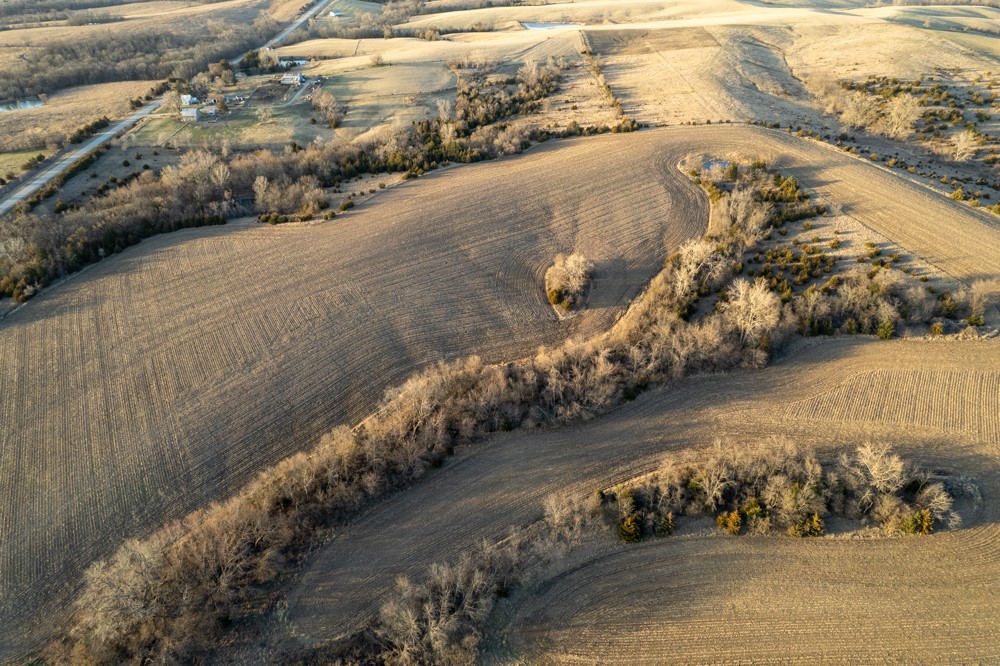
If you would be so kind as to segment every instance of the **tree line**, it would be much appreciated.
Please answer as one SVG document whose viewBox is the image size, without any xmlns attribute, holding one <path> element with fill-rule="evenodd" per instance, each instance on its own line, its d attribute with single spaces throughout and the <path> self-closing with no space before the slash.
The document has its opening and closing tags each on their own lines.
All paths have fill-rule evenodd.
<svg viewBox="0 0 1000 666">
<path fill-rule="evenodd" d="M 382 406 L 355 428 L 340 427 L 325 435 L 317 445 L 266 470 L 233 497 L 164 527 L 145 539 L 130 541 L 88 570 L 70 629 L 51 647 L 53 657 L 75 663 L 198 660 L 231 622 L 247 620 L 256 592 L 294 564 L 320 531 L 350 519 L 358 510 L 415 481 L 452 454 L 456 445 L 478 441 L 495 432 L 579 422 L 607 412 L 653 385 L 667 383 L 692 373 L 758 366 L 799 333 L 812 334 L 801 322 L 821 299 L 842 317 L 860 317 L 870 309 L 876 316 L 916 322 L 930 313 L 907 304 L 912 295 L 900 281 L 879 279 L 878 274 L 900 272 L 884 266 L 822 291 L 805 287 L 784 304 L 762 276 L 751 282 L 739 276 L 739 266 L 748 255 L 759 250 L 772 231 L 796 216 L 787 213 L 807 205 L 800 201 L 768 201 L 762 189 L 788 181 L 757 169 L 738 177 L 734 192 L 750 191 L 752 196 L 720 209 L 730 224 L 727 232 L 716 238 L 690 241 L 666 261 L 663 270 L 609 332 L 587 340 L 573 340 L 512 363 L 487 365 L 477 358 L 435 365 L 387 393 Z M 439 596 L 434 587 L 415 589 L 403 596 L 401 612 Z M 382 650 L 424 650 L 425 642 L 381 643 L 380 653 L 366 655 L 365 663 L 384 660 Z M 512 553 L 491 561 L 500 583 L 520 558 Z M 472 620 L 488 611 L 489 599 L 474 597 L 461 613 Z M 472 572 L 464 566 L 441 577 L 442 590 L 451 590 Z M 438 615 L 416 620 L 418 633 Z M 383 617 L 388 623 L 401 619 L 394 610 Z M 466 651 L 447 640 L 443 648 Z"/>
</svg>

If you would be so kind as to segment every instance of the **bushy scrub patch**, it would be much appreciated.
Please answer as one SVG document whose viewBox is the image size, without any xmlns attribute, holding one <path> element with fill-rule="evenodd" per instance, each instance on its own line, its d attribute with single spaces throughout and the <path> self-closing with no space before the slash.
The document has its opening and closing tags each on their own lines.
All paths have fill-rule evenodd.
<svg viewBox="0 0 1000 666">
<path fill-rule="evenodd" d="M 662 533 L 659 526 L 664 519 L 673 524 L 675 516 L 712 515 L 719 530 L 729 535 L 783 533 L 796 537 L 822 536 L 825 531 L 825 519 L 832 516 L 858 521 L 860 525 L 881 527 L 885 532 L 928 534 L 940 527 L 956 528 L 962 523 L 952 506 L 956 495 L 975 494 L 967 480 L 935 475 L 903 460 L 885 443 L 867 443 L 833 461 L 821 462 L 814 452 L 788 440 L 773 439 L 768 441 L 726 446 L 718 443 L 699 460 L 669 460 L 656 472 L 638 481 L 613 488 L 600 494 L 603 520 L 615 526 L 620 540 L 631 543 Z M 629 539 L 621 537 L 626 520 L 630 526 Z M 623 504 L 629 513 L 622 519 Z"/>
<path fill-rule="evenodd" d="M 554 263 L 547 271 L 545 275 L 545 287 L 548 300 L 552 305 L 568 310 L 577 309 L 583 305 L 584 299 L 595 265 L 579 253 L 574 253 L 567 256 L 558 254 Z"/>
<path fill-rule="evenodd" d="M 516 530 L 498 544 L 483 542 L 452 560 L 433 564 L 418 582 L 402 576 L 397 582 L 395 594 L 382 608 L 373 623 L 351 639 L 325 649 L 307 649 L 290 659 L 290 663 L 356 663 L 393 665 L 412 664 L 475 664 L 483 626 L 497 600 L 505 596 L 535 570 L 563 558 L 595 524 L 597 514 L 594 504 L 564 493 L 557 493 L 544 498 L 544 520 L 523 530 Z"/>
</svg>

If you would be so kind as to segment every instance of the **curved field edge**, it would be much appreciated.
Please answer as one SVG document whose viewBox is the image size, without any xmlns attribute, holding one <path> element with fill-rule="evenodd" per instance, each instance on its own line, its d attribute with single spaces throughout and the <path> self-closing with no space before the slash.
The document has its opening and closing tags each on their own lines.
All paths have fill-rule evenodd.
<svg viewBox="0 0 1000 666">
<path fill-rule="evenodd" d="M 1000 532 L 995 523 L 985 527 L 923 537 L 868 540 L 822 539 L 795 540 L 777 537 L 712 537 L 666 539 L 626 549 L 612 547 L 555 578 L 498 611 L 503 617 L 481 662 L 553 664 L 584 663 L 744 663 L 749 660 L 771 663 L 867 663 L 886 662 L 929 663 L 953 660 L 991 663 L 999 657 L 1000 624 L 995 613 L 1000 559 L 996 546 Z"/>
<path fill-rule="evenodd" d="M 470 451 L 443 471 L 379 506 L 325 547 L 288 599 L 291 633 L 307 644 L 344 635 L 375 615 L 380 605 L 391 597 L 396 574 L 420 581 L 430 565 L 541 519 L 544 497 L 557 491 L 584 495 L 654 470 L 665 455 L 721 439 L 726 445 L 776 434 L 809 445 L 826 456 L 875 436 L 927 467 L 976 477 L 988 505 L 1000 482 L 996 459 L 1000 393 L 980 390 L 979 371 L 1000 361 L 1000 343 L 912 340 L 884 343 L 843 338 L 811 344 L 762 371 L 692 378 L 641 399 L 599 420 L 557 432 L 513 434 Z M 960 612 L 943 617 L 940 604 L 958 598 L 962 592 L 948 589 L 947 568 L 968 567 L 958 578 L 973 607 L 986 608 L 998 590 L 991 573 L 1000 564 L 996 547 L 996 508 L 964 516 L 969 529 L 923 538 L 877 540 L 691 537 L 669 538 L 638 549 L 657 548 L 644 570 L 636 557 L 612 566 L 628 573 L 618 596 L 614 576 L 594 588 L 585 587 L 600 575 L 554 583 L 560 591 L 550 595 L 543 580 L 538 601 L 527 594 L 516 597 L 521 606 L 495 612 L 514 616 L 501 636 L 487 636 L 488 651 L 503 648 L 496 663 L 557 661 L 565 653 L 569 662 L 627 661 L 633 653 L 645 664 L 671 658 L 681 631 L 697 649 L 678 648 L 678 661 L 739 661 L 738 654 L 768 660 L 795 656 L 799 643 L 782 643 L 780 631 L 809 636 L 811 615 L 796 615 L 805 608 L 826 608 L 819 592 L 849 585 L 851 594 L 832 596 L 828 610 L 852 601 L 859 606 L 843 622 L 848 626 L 879 604 L 884 585 L 873 585 L 881 570 L 889 586 L 905 572 L 912 578 L 890 601 L 912 613 L 909 626 L 945 626 L 961 637 L 954 645 L 994 639 L 1000 629 L 992 618 L 968 625 L 966 635 Z M 796 417 L 797 407 L 846 390 L 867 395 L 884 409 L 885 416 L 850 419 L 839 415 Z M 728 605 L 726 594 L 740 593 L 743 601 L 758 591 L 757 578 L 774 588 L 767 598 L 772 614 L 790 609 L 771 634 L 752 616 Z M 753 569 L 738 570 L 739 563 L 766 559 L 773 550 L 777 561 L 794 564 L 796 553 L 818 552 L 824 566 L 799 578 L 781 579 L 785 572 L 778 563 L 769 578 Z M 913 635 L 893 631 L 899 610 L 877 627 L 883 638 L 871 648 L 905 650 Z M 660 608 L 676 616 L 677 628 L 644 637 L 628 628 L 629 618 L 649 618 L 636 622 L 644 630 L 656 625 Z M 832 649 L 852 634 L 834 631 L 827 642 L 817 630 L 811 655 L 850 656 Z M 848 571 L 868 568 L 868 596 L 828 571 Z M 692 621 L 685 616 L 691 596 L 682 596 L 675 604 L 667 592 L 684 592 L 689 572 L 699 571 Z M 710 559 L 719 548 L 740 548 L 741 560 L 716 559 L 716 569 L 699 567 L 701 553 Z M 946 634 L 911 654 L 949 654 Z M 685 560 L 672 547 L 691 556 L 676 575 L 651 559 Z M 971 377 L 963 391 L 955 391 L 946 378 L 965 369 Z M 890 375 L 897 390 L 881 399 L 877 389 L 881 376 Z M 921 576 L 919 564 L 944 559 L 947 567 Z M 733 645 L 719 639 L 730 626 L 746 639 Z M 921 419 L 909 422 L 907 397 L 921 406 Z M 718 603 L 729 624 L 706 619 Z M 882 542 L 890 544 L 883 570 L 876 567 Z M 761 633 L 768 648 L 753 652 L 753 632 Z M 924 587 L 933 590 L 925 604 L 912 601 Z M 917 552 L 910 569 L 900 563 L 907 552 Z M 712 624 L 703 643 L 699 634 L 701 622 Z M 963 415 L 973 413 L 989 424 L 970 423 Z M 999 374 L 987 370 L 986 382 L 996 386 Z M 573 603 L 584 607 L 587 617 L 573 616 Z M 562 595 L 574 600 L 561 616 Z M 813 597 L 799 596 L 798 588 L 816 591 Z M 938 397 L 932 402 L 917 399 L 925 393 Z M 621 555 L 621 546 L 616 546 L 609 557 Z M 921 381 L 906 381 L 919 371 Z M 574 636 L 587 638 L 576 647 Z"/>
<path fill-rule="evenodd" d="M 436 359 L 478 354 L 493 360 L 523 356 L 538 346 L 605 329 L 660 266 L 669 248 L 703 232 L 706 207 L 700 192 L 649 148 L 611 136 L 612 141 L 554 143 L 517 159 L 514 174 L 509 160 L 447 171 L 395 189 L 331 224 L 314 227 L 189 230 L 152 239 L 54 288 L 0 323 L 0 389 L 20 399 L 3 403 L 0 449 L 6 458 L 4 532 L 12 536 L 0 546 L 1 601 L 5 648 L 38 642 L 40 608 L 58 609 L 88 563 L 109 553 L 123 540 L 233 492 L 262 469 L 311 444 L 334 424 L 355 421 L 374 407 L 383 390 Z M 590 310 L 569 324 L 558 323 L 542 293 L 542 275 L 556 252 L 583 250 L 598 263 Z M 73 502 L 64 501 L 64 489 L 73 487 Z"/>
<path fill-rule="evenodd" d="M 737 150 L 758 152 L 762 144 L 766 144 L 765 149 L 773 155 L 779 162 L 783 159 L 795 164 L 802 156 L 797 153 L 802 153 L 811 156 L 814 162 L 829 159 L 836 161 L 837 160 L 830 155 L 819 156 L 817 148 L 801 142 L 797 143 L 794 139 L 781 137 L 781 135 L 743 128 L 721 128 L 717 131 L 703 132 L 702 131 L 681 133 L 661 132 L 654 132 L 638 135 L 633 139 L 628 138 L 624 139 L 616 137 L 613 139 L 623 143 L 620 145 L 626 145 L 624 142 L 630 139 L 634 143 L 628 144 L 633 150 L 636 145 L 645 146 L 647 152 L 660 151 L 650 160 L 655 163 L 675 163 L 678 158 L 684 154 L 693 150 L 703 150 L 707 148 L 711 148 L 714 140 L 716 145 L 720 151 L 724 150 L 729 151 Z M 251 469 L 259 469 L 267 462 L 258 458 L 250 465 L 256 464 L 261 466 L 247 467 L 250 461 L 244 462 L 242 467 L 238 465 L 234 466 L 230 465 L 226 465 L 227 471 L 235 474 L 225 479 L 214 478 L 212 482 L 217 486 L 227 483 L 231 483 L 235 484 L 234 478 L 241 474 L 249 476 L 251 473 Z M 273 407 L 277 412 L 279 406 L 285 408 L 280 412 L 284 415 L 287 411 L 288 404 L 274 404 L 277 402 L 269 395 L 256 404 L 251 401 L 242 400 L 240 406 L 242 411 L 236 410 L 235 414 L 242 415 L 252 412 L 256 415 L 259 409 L 262 404 L 268 407 Z M 205 466 L 197 471 L 200 473 L 205 473 L 205 467 L 210 467 L 209 473 L 218 474 L 218 461 L 221 456 L 216 455 L 216 459 L 207 461 Z M 220 442 L 224 444 L 231 441 L 216 433 L 214 437 L 210 436 L 212 440 L 209 444 L 209 448 L 213 445 L 217 446 Z M 238 361 L 244 358 L 242 351 L 238 348 L 237 350 L 228 352 L 230 361 Z M 312 376 L 316 383 L 322 383 L 323 376 L 316 376 L 322 374 L 315 369 L 314 364 L 310 363 L 310 369 L 313 373 Z M 283 339 L 294 339 L 302 333 L 297 330 L 285 331 Z M 236 312 L 238 317 L 244 310 L 240 307 L 231 307 L 225 314 Z M 373 308 L 371 303 L 366 303 L 362 314 L 370 315 Z M 273 385 L 273 377 L 268 377 L 266 381 L 260 381 L 261 386 Z M 245 390 L 246 386 L 241 386 L 237 383 L 233 383 L 232 391 Z M 283 435 L 287 439 L 288 431 L 280 432 L 277 433 L 276 439 L 281 439 Z M 359 375 L 367 378 L 369 374 L 364 374 L 364 370 L 371 369 L 362 367 Z M 206 404 L 214 404 L 213 396 L 208 396 Z M 580 180 L 580 172 L 576 171 L 573 175 L 574 179 Z M 645 144 L 645 141 L 653 142 L 654 138 L 660 142 L 653 145 Z M 204 435 L 208 428 L 201 428 L 199 434 Z M 210 277 L 219 277 L 221 280 L 220 270 Z M 601 182 L 607 182 L 607 177 L 601 175 Z M 243 350 L 255 347 L 252 344 L 243 348 Z M 631 159 L 635 159 L 634 153 L 627 156 Z M 583 186 L 590 186 L 592 182 L 585 182 Z M 214 282 L 209 280 L 208 284 L 214 286 Z M 133 401 L 129 406 L 132 407 L 136 406 Z M 834 167 L 838 166 L 843 167 L 843 164 L 838 165 L 834 163 Z M 947 207 L 948 202 L 942 201 L 943 204 Z M 230 418 L 233 415 L 228 413 L 225 415 Z M 323 265 L 322 268 L 329 268 L 329 265 Z M 185 490 L 189 491 L 191 486 L 187 486 Z M 306 316 L 304 320 L 308 321 L 310 317 Z M 314 390 L 315 386 L 310 386 L 309 389 Z M 313 405 L 319 409 L 322 405 Z M 215 497 L 225 493 L 214 494 Z M 640 137 L 644 137 L 644 141 L 640 141 Z M 582 145 L 581 141 L 574 145 Z M 147 524 L 154 521 L 148 519 Z M 308 357 L 306 361 L 311 360 L 312 357 Z M 384 363 L 385 356 L 380 361 Z M 627 175 L 634 176 L 634 172 Z M 357 366 L 351 370 L 358 370 Z M 412 250 L 411 246 L 405 249 Z M 237 419 L 238 422 L 242 422 L 242 419 Z M 228 285 L 232 288 L 232 282 Z M 413 190 L 402 190 L 411 192 Z M 621 205 L 619 204 L 612 204 L 615 206 Z M 606 155 L 603 156 L 606 162 Z M 516 214 L 522 211 L 515 211 Z M 215 323 L 218 325 L 218 318 Z M 865 167 L 860 167 L 863 171 Z M 95 271 L 95 273 L 100 273 L 100 271 Z M 239 455 L 239 450 L 235 454 Z M 151 467 L 156 467 L 156 465 L 151 465 Z M 890 177 L 890 183 L 893 181 Z M 808 160 L 799 160 L 804 161 L 808 162 Z M 790 145 L 792 149 L 788 149 Z M 622 152 L 626 152 L 623 148 Z M 547 151 L 539 151 L 543 153 Z M 523 195 L 523 191 L 519 193 Z M 549 253 L 549 257 L 553 256 Z M 141 413 L 141 409 L 137 410 Z M 122 448 L 126 448 L 125 444 Z M 208 494 L 209 497 L 213 496 Z"/>
</svg>

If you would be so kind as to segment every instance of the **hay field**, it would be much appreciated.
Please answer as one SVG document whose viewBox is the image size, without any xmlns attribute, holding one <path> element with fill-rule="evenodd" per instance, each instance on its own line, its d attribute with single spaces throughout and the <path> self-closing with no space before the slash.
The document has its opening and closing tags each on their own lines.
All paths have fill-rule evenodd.
<svg viewBox="0 0 1000 666">
<path fill-rule="evenodd" d="M 765 13 L 751 24 L 742 24 L 743 16 L 729 17 L 731 24 L 710 16 L 704 19 L 617 26 L 596 26 L 583 29 L 586 41 L 598 56 L 606 78 L 628 114 L 645 123 L 672 125 L 690 122 L 751 119 L 789 123 L 819 121 L 814 101 L 805 83 L 845 79 L 860 80 L 872 75 L 918 78 L 936 67 L 960 67 L 965 71 L 983 73 L 996 68 L 993 60 L 947 40 L 946 33 L 891 24 L 863 13 L 838 14 L 835 19 L 821 21 L 815 14 L 791 21 Z"/>
<path fill-rule="evenodd" d="M 352 139 L 380 125 L 418 121 L 437 115 L 436 104 L 438 100 L 454 100 L 457 88 L 454 74 L 442 63 L 419 63 L 413 64 L 405 62 L 387 67 L 369 67 L 335 76 L 322 87 L 337 98 L 338 102 L 346 106 L 346 112 L 336 133 L 338 137 Z"/>
<path fill-rule="evenodd" d="M 665 453 L 711 443 L 716 437 L 731 443 L 779 434 L 831 450 L 877 436 L 891 441 L 909 456 L 936 467 L 976 475 L 988 503 L 1000 488 L 998 428 L 1000 424 L 1000 343 L 910 340 L 887 343 L 844 338 L 806 345 L 765 371 L 694 378 L 642 399 L 605 418 L 580 427 L 537 434 L 519 433 L 467 452 L 436 475 L 378 507 L 325 547 L 290 597 L 291 630 L 307 642 L 346 633 L 385 600 L 396 574 L 422 575 L 429 563 L 453 555 L 481 538 L 500 539 L 510 527 L 539 520 L 544 495 L 565 488 L 584 494 L 654 469 Z M 572 569 L 507 610 L 506 631 L 489 639 L 498 663 L 697 662 L 825 658 L 835 660 L 856 647 L 849 637 L 877 633 L 879 638 L 866 646 L 874 654 L 924 655 L 903 651 L 914 639 L 905 627 L 933 627 L 925 648 L 935 654 L 994 655 L 1000 628 L 996 614 L 985 613 L 1000 590 L 995 574 L 1000 570 L 995 507 L 967 517 L 967 529 L 926 539 L 872 541 L 757 539 L 694 535 L 634 549 L 616 548 Z M 883 407 L 887 418 L 843 419 L 840 414 L 797 414 L 799 403 L 824 399 L 839 389 L 864 392 Z M 873 370 L 891 375 L 898 392 L 881 400 L 870 380 Z M 916 399 L 927 392 L 938 399 L 918 403 L 926 407 L 925 420 L 909 421 L 904 398 Z M 970 427 L 953 413 L 979 414 L 984 424 Z M 972 378 L 961 388 L 944 380 L 957 371 Z M 925 586 L 916 575 L 923 564 L 936 573 Z M 816 630 L 813 620 L 836 618 L 838 628 L 825 621 Z M 960 566 L 965 571 L 950 578 L 941 573 Z M 897 604 L 893 612 L 880 614 L 884 602 Z M 982 613 L 971 620 L 960 612 L 965 609 Z"/>
<path fill-rule="evenodd" d="M 314 442 L 322 431 L 370 412 L 384 389 L 429 362 L 477 353 L 495 361 L 527 355 L 540 345 L 605 329 L 660 266 L 669 248 L 704 231 L 708 213 L 703 195 L 660 154 L 660 146 L 633 135 L 545 146 L 515 161 L 505 160 L 449 170 L 394 188 L 327 224 L 272 227 L 224 227 L 162 235 L 105 261 L 46 292 L 0 322 L 0 395 L 17 397 L 0 405 L 0 456 L 7 461 L 0 484 L 0 626 L 0 656 L 30 649 L 58 617 L 57 612 L 89 562 L 110 552 L 127 536 L 140 534 L 234 490 L 261 469 Z M 588 310 L 570 322 L 558 322 L 543 294 L 543 274 L 557 252 L 581 251 L 599 265 Z"/>
<path fill-rule="evenodd" d="M 833 29 L 827 26 L 800 26 L 795 44 L 787 50 L 788 62 L 798 75 L 807 79 L 817 78 L 863 80 L 871 76 L 882 76 L 912 79 L 921 77 L 938 67 L 946 69 L 960 68 L 964 71 L 984 73 L 997 68 L 989 53 L 984 55 L 957 45 L 951 39 L 952 33 L 921 29 L 885 22 L 843 25 Z"/>
</svg>

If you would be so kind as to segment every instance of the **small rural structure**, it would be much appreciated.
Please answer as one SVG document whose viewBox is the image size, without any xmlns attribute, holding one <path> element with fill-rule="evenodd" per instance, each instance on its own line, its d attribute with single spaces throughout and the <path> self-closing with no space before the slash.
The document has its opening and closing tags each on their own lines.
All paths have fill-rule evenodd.
<svg viewBox="0 0 1000 666">
<path fill-rule="evenodd" d="M 281 84 L 286 85 L 297 86 L 295 87 L 301 86 L 304 81 L 304 77 L 299 73 L 284 73 L 280 80 Z"/>
<path fill-rule="evenodd" d="M 187 106 L 199 103 L 199 99 L 193 95 L 187 94 L 180 95 L 181 103 L 186 106 Z"/>
<path fill-rule="evenodd" d="M 196 122 L 200 120 L 201 114 L 199 109 L 195 107 L 182 107 L 181 110 L 181 117 L 182 121 L 192 121 Z"/>
</svg>

